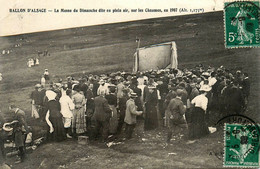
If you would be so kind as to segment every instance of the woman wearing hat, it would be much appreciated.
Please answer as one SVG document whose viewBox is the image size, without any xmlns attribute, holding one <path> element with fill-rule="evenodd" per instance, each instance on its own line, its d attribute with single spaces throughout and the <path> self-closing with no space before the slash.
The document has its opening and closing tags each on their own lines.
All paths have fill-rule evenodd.
<svg viewBox="0 0 260 169">
<path fill-rule="evenodd" d="M 191 119 L 190 132 L 189 134 L 191 139 L 197 139 L 202 137 L 208 134 L 209 132 L 208 128 L 205 121 L 205 116 L 208 104 L 208 98 L 206 97 L 207 93 L 212 89 L 209 86 L 205 85 L 204 85 L 200 88 L 201 94 L 195 97 L 191 102 L 194 106 L 194 107 L 191 113 Z"/>
</svg>

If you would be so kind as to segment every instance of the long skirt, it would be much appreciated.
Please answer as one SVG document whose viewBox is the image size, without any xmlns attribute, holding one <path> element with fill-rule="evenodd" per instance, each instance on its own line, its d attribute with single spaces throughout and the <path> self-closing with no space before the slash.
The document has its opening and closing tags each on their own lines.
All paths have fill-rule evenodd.
<svg viewBox="0 0 260 169">
<path fill-rule="evenodd" d="M 193 139 L 197 139 L 202 137 L 210 133 L 209 132 L 207 125 L 206 127 L 205 118 L 205 111 L 202 109 L 198 107 L 194 107 L 192 111 L 191 112 L 191 122 L 189 132 L 189 137 Z"/>
<path fill-rule="evenodd" d="M 158 126 L 157 108 L 157 106 L 155 105 L 151 105 L 153 104 L 146 103 L 145 108 L 145 117 L 144 126 L 144 130 L 152 130 L 157 128 Z"/>
<path fill-rule="evenodd" d="M 109 105 L 110 109 L 112 109 L 112 117 L 110 118 L 109 127 L 109 131 L 111 134 L 115 134 L 117 131 L 118 123 L 118 119 L 117 110 L 115 106 L 113 105 Z"/>
<path fill-rule="evenodd" d="M 54 130 L 54 132 L 50 134 L 50 138 L 48 138 L 52 141 L 63 141 L 66 137 L 65 138 L 65 133 L 62 117 L 49 117 L 51 123 L 52 123 Z"/>
<path fill-rule="evenodd" d="M 74 111 L 73 116 L 74 114 L 73 120 L 73 124 L 72 124 L 74 129 L 76 129 L 76 133 L 78 134 L 82 134 L 86 132 L 87 131 L 86 126 L 85 110 L 83 106 L 82 108 L 76 109 Z"/>
</svg>

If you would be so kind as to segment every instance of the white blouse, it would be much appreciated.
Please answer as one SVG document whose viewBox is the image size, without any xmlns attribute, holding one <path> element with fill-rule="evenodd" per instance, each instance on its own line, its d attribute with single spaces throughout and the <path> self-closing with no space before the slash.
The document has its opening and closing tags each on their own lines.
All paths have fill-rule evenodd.
<svg viewBox="0 0 260 169">
<path fill-rule="evenodd" d="M 208 98 L 204 95 L 202 94 L 197 96 L 190 102 L 193 104 L 195 104 L 195 107 L 199 107 L 203 109 L 205 111 L 206 111 L 208 102 Z"/>
</svg>

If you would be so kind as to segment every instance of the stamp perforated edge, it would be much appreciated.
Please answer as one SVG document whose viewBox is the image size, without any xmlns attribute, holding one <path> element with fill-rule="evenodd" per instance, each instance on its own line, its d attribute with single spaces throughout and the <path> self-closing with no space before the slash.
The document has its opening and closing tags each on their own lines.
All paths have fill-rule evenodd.
<svg viewBox="0 0 260 169">
<path fill-rule="evenodd" d="M 229 3 L 234 2 L 259 2 L 260 4 L 260 0 L 224 0 L 223 3 L 224 3 L 223 14 L 224 31 L 224 44 L 226 49 L 231 49 L 246 48 L 260 48 L 260 45 L 258 46 L 249 45 L 245 46 L 227 46 L 226 35 L 226 21 L 225 23 L 226 19 L 225 4 L 227 2 L 231 2 Z M 259 13 L 260 15 L 260 10 Z"/>
<path fill-rule="evenodd" d="M 224 123 L 224 143 L 223 150 L 224 148 L 223 163 L 223 167 L 228 168 L 235 168 L 233 167 L 240 168 L 258 168 L 255 166 L 244 166 L 230 165 L 225 165 L 226 150 L 225 152 L 226 148 L 226 140 L 225 142 L 226 138 L 226 130 L 227 124 L 230 124 L 228 123 Z M 259 157 L 258 163 L 259 161 L 259 166 L 257 167 L 260 167 L 260 153 L 259 155 L 258 159 Z M 240 125 L 242 124 L 236 123 L 231 123 L 234 124 Z M 258 152 L 259 154 L 259 151 Z"/>
</svg>

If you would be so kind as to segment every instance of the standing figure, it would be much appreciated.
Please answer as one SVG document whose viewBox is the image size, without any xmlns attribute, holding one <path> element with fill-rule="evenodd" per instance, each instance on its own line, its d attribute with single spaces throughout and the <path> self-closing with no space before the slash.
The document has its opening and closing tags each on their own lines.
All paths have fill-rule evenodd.
<svg viewBox="0 0 260 169">
<path fill-rule="evenodd" d="M 120 99 L 119 97 L 118 110 L 119 110 L 118 115 L 119 116 L 118 125 L 117 133 L 120 134 L 124 123 L 126 108 L 126 103 L 129 97 L 128 96 L 128 91 L 126 88 L 122 90 L 123 94 L 122 95 Z"/>
<path fill-rule="evenodd" d="M 91 83 L 90 82 L 88 89 L 86 93 L 86 100 L 87 98 L 86 103 L 86 121 L 87 129 L 91 129 L 91 125 L 92 119 L 94 112 L 95 107 L 94 102 L 93 84 Z"/>
<path fill-rule="evenodd" d="M 14 123 L 13 133 L 14 137 L 15 145 L 18 150 L 18 154 L 19 158 L 17 162 L 16 160 L 16 163 L 20 163 L 24 161 L 25 157 L 25 142 L 26 136 L 29 131 L 26 120 L 25 119 L 25 112 L 22 110 L 13 105 L 12 104 L 9 108 L 10 112 L 14 114 L 13 125 Z"/>
<path fill-rule="evenodd" d="M 50 79 L 48 69 L 45 69 L 45 71 L 43 75 L 44 75 L 45 80 L 46 84 L 47 82 L 48 84 Z"/>
<path fill-rule="evenodd" d="M 245 105 L 245 102 L 242 91 L 239 87 L 238 85 L 238 81 L 235 80 L 229 84 L 231 85 L 226 89 L 225 89 L 223 94 L 225 94 L 226 106 L 227 112 L 231 114 L 239 114 L 243 113 Z"/>
<path fill-rule="evenodd" d="M 65 93 L 62 93 L 62 96 L 59 101 L 61 106 L 61 113 L 63 116 L 63 122 L 67 138 L 72 138 L 70 134 L 71 134 L 71 128 L 73 116 L 73 111 L 75 107 L 75 106 L 71 98 L 70 99 L 71 94 L 71 90 L 67 89 Z"/>
<path fill-rule="evenodd" d="M 86 128 L 86 120 L 85 116 L 86 108 L 86 100 L 83 94 L 81 92 L 80 94 L 80 89 L 78 85 L 77 85 L 72 89 L 76 92 L 75 93 L 72 97 L 73 102 L 75 105 L 75 107 L 73 115 L 74 115 L 73 122 L 73 133 L 77 135 L 83 134 L 87 131 Z"/>
<path fill-rule="evenodd" d="M 131 93 L 130 98 L 126 103 L 126 112 L 124 122 L 125 120 L 126 126 L 125 131 L 126 137 L 127 139 L 131 139 L 132 137 L 133 132 L 136 125 L 136 117 L 137 115 L 141 115 L 142 113 L 142 111 L 137 111 L 137 107 L 135 103 L 134 99 L 138 97 L 136 93 Z"/>
<path fill-rule="evenodd" d="M 189 136 L 191 139 L 195 139 L 200 138 L 208 134 L 209 132 L 208 128 L 206 124 L 205 118 L 206 116 L 206 112 L 208 104 L 208 98 L 206 97 L 207 93 L 208 92 L 210 91 L 210 87 L 205 85 L 201 87 L 200 90 L 202 93 L 194 98 L 191 102 L 194 106 L 191 113 L 191 123 L 189 131 Z"/>
<path fill-rule="evenodd" d="M 99 96 L 95 97 L 94 101 L 95 107 L 94 115 L 93 116 L 96 121 L 95 123 L 95 125 L 96 123 L 94 136 L 96 139 L 99 132 L 101 128 L 102 130 L 102 139 L 103 141 L 107 141 L 109 129 L 109 121 L 111 116 L 111 112 L 112 112 L 110 108 L 106 99 L 105 98 L 105 91 L 101 91 Z"/>
<path fill-rule="evenodd" d="M 39 64 L 39 59 L 37 58 L 35 58 L 35 66 L 38 66 Z"/>
<path fill-rule="evenodd" d="M 167 140 L 167 142 L 170 142 L 173 132 L 175 133 L 173 134 L 180 134 L 183 130 L 183 129 L 187 127 L 184 115 L 186 111 L 186 107 L 182 101 L 182 93 L 183 93 L 181 89 L 177 89 L 176 94 L 177 92 L 177 96 L 171 100 L 166 110 L 166 125 L 168 129 Z"/>
<path fill-rule="evenodd" d="M 97 90 L 97 95 L 101 95 L 100 94 L 103 90 L 106 96 L 107 95 L 109 94 L 109 90 L 107 85 L 103 79 L 101 79 L 99 83 L 100 84 Z"/>
<path fill-rule="evenodd" d="M 48 139 L 51 141 L 62 141 L 66 138 L 65 133 L 63 125 L 61 110 L 61 107 L 59 101 L 57 100 L 56 99 L 57 94 L 54 92 L 50 90 L 46 91 L 46 93 L 48 100 L 48 101 L 46 104 L 46 112 L 47 110 L 46 117 L 46 121 L 50 128 L 50 135 L 48 135 Z"/>
<path fill-rule="evenodd" d="M 40 112 L 42 109 L 41 105 L 42 105 L 41 91 L 39 90 L 41 90 L 41 86 L 40 84 L 36 84 L 35 86 L 35 90 L 31 93 L 32 105 L 32 111 L 31 116 L 35 118 L 36 119 L 38 119 L 40 114 L 42 113 Z"/>
<path fill-rule="evenodd" d="M 43 74 L 40 81 L 43 88 L 45 88 L 46 81 L 44 76 Z"/>
<path fill-rule="evenodd" d="M 109 130 L 110 134 L 116 134 L 117 131 L 118 121 L 117 108 L 116 110 L 117 104 L 117 97 L 115 93 L 116 90 L 114 86 L 113 86 L 111 87 L 110 88 L 110 94 L 106 95 L 105 98 L 107 99 L 109 106 L 112 111 L 112 115 L 110 119 L 110 121 Z"/>
<path fill-rule="evenodd" d="M 254 18 L 255 17 L 241 7 L 240 8 L 240 9 L 236 16 L 232 19 L 231 23 L 233 26 L 237 26 L 237 41 L 240 41 L 240 44 L 244 44 L 245 41 L 249 41 L 250 43 L 251 44 L 253 40 L 254 34 L 250 32 L 246 29 L 246 18 L 250 17 Z"/>
<path fill-rule="evenodd" d="M 117 98 L 119 99 L 123 97 L 123 91 L 125 87 L 123 83 L 123 78 L 121 78 L 118 80 L 119 82 L 117 85 Z"/>
<path fill-rule="evenodd" d="M 157 108 L 158 99 L 158 95 L 156 87 L 152 85 L 149 86 L 144 88 L 144 101 L 145 113 L 144 130 L 152 130 L 157 128 L 158 126 Z"/>
</svg>

